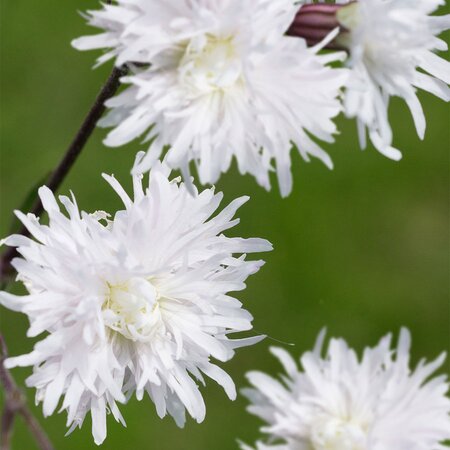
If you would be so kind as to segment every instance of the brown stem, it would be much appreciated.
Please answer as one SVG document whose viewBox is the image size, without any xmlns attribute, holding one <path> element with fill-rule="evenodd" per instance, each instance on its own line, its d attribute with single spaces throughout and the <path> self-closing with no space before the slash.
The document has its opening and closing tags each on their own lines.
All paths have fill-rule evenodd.
<svg viewBox="0 0 450 450">
<path fill-rule="evenodd" d="M 73 140 L 59 164 L 50 176 L 46 184 L 48 188 L 54 192 L 58 189 L 75 162 L 95 128 L 98 121 L 104 112 L 105 108 L 104 103 L 115 94 L 120 84 L 120 78 L 127 72 L 127 68 L 114 68 L 112 72 L 96 98 L 94 103 Z M 11 260 L 17 255 L 16 249 L 11 246 L 4 254 L 0 261 L 0 281 L 5 283 L 8 277 L 12 272 Z M 37 198 L 30 212 L 39 217 L 43 211 L 43 205 L 39 198 Z M 17 233 L 26 236 L 30 234 L 24 225 Z"/>
<path fill-rule="evenodd" d="M 1 425 L 0 450 L 9 450 L 11 445 L 11 440 L 15 416 L 15 412 L 10 409 L 6 404 L 2 413 L 1 421 Z"/>
<path fill-rule="evenodd" d="M 16 415 L 20 415 L 24 420 L 26 425 L 34 437 L 40 449 L 45 450 L 53 450 L 53 446 L 49 439 L 37 420 L 30 411 L 27 406 L 25 397 L 16 384 L 10 373 L 3 364 L 8 355 L 6 343 L 2 335 L 0 335 L 0 349 L 1 353 L 0 360 L 0 382 L 3 387 L 5 395 L 5 403 L 1 421 L 1 429 L 0 450 L 10 450 L 13 427 Z"/>
</svg>

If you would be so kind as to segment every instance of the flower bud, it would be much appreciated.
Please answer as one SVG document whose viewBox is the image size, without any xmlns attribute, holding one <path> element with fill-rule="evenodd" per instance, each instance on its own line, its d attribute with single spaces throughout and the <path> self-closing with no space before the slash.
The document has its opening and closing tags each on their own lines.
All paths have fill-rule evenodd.
<svg viewBox="0 0 450 450">
<path fill-rule="evenodd" d="M 296 16 L 291 26 L 286 33 L 289 35 L 304 38 L 310 46 L 317 44 L 327 37 L 330 32 L 339 27 L 340 31 L 339 36 L 328 44 L 325 48 L 336 49 L 342 49 L 342 44 L 340 41 L 340 36 L 347 33 L 347 29 L 344 22 L 340 20 L 343 11 L 354 4 L 354 3 L 342 5 L 343 4 L 310 4 L 302 6 Z"/>
</svg>

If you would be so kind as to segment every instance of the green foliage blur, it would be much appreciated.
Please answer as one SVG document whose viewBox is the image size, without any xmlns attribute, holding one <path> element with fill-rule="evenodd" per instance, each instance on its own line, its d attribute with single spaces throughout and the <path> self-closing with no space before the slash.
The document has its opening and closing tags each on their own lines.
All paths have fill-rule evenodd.
<svg viewBox="0 0 450 450">
<path fill-rule="evenodd" d="M 308 164 L 293 154 L 294 192 L 286 199 L 281 199 L 275 183 L 271 192 L 263 191 L 250 176 L 240 176 L 235 167 L 220 180 L 216 189 L 224 191 L 226 202 L 246 193 L 252 198 L 240 211 L 241 224 L 231 232 L 245 237 L 265 237 L 274 244 L 274 252 L 262 256 L 267 262 L 260 272 L 251 278 L 245 291 L 236 295 L 254 315 L 255 331 L 295 345 L 287 348 L 297 357 L 312 346 L 319 331 L 326 326 L 330 335 L 343 337 L 359 351 L 365 346 L 375 344 L 381 336 L 407 326 L 413 333 L 413 362 L 423 357 L 432 359 L 449 346 L 449 106 L 431 95 L 421 94 L 428 124 L 426 138 L 422 143 L 416 135 L 409 112 L 401 102 L 394 101 L 391 110 L 396 146 L 404 151 L 404 159 L 398 163 L 388 160 L 370 147 L 365 151 L 359 150 L 354 123 L 341 118 L 337 122 L 341 131 L 335 144 L 325 146 L 335 162 L 335 169 L 331 172 L 316 159 Z M 60 159 L 110 70 L 109 65 L 93 70 L 96 52 L 79 53 L 70 47 L 73 38 L 93 32 L 76 11 L 98 7 L 98 0 L 76 0 L 27 2 L 1 0 L 1 70 L 0 237 L 7 235 L 12 221 L 12 211 L 22 204 L 28 192 Z M 207 419 L 200 425 L 189 419 L 184 430 L 178 429 L 171 418 L 159 419 L 151 402 L 146 398 L 140 402 L 134 399 L 121 408 L 128 425 L 127 430 L 110 418 L 104 449 L 195 450 L 237 449 L 236 438 L 252 443 L 257 437 L 260 422 L 245 412 L 246 402 L 241 396 L 232 403 L 212 380 L 203 390 L 207 406 Z M 97 129 L 59 192 L 66 193 L 73 189 L 81 209 L 113 211 L 121 206 L 118 198 L 100 176 L 102 172 L 113 173 L 130 188 L 129 170 L 140 143 L 117 149 L 102 146 L 105 130 Z M 240 388 L 246 385 L 244 373 L 257 368 L 277 375 L 281 369 L 268 351 L 270 345 L 283 345 L 267 338 L 257 346 L 240 350 L 235 358 L 224 366 Z M 41 409 L 33 406 L 34 392 L 27 390 L 30 405 L 58 449 L 94 449 L 88 417 L 82 429 L 65 438 L 65 413 L 43 420 Z M 27 321 L 25 317 L 2 308 L 0 312 L 0 329 L 9 345 L 10 354 L 16 355 L 32 351 L 33 340 L 26 338 Z M 16 424 L 13 446 L 15 450 L 37 448 L 20 418 Z M 13 369 L 13 374 L 21 386 L 32 369 Z M 440 13 L 450 12 L 447 6 Z"/>
</svg>

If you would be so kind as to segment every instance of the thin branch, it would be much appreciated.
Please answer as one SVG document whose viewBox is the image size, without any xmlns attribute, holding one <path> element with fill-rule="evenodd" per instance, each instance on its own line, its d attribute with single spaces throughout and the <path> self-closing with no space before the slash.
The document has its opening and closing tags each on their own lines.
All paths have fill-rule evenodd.
<svg viewBox="0 0 450 450">
<path fill-rule="evenodd" d="M 52 173 L 46 184 L 48 188 L 54 192 L 58 189 L 77 159 L 95 128 L 98 121 L 106 109 L 104 103 L 115 94 L 120 84 L 120 78 L 127 73 L 127 68 L 114 68 L 112 72 L 96 98 L 94 103 L 73 140 L 67 150 L 60 163 Z M 0 261 L 0 281 L 5 283 L 8 276 L 12 273 L 11 260 L 17 255 L 16 248 L 10 247 L 4 254 Z M 39 217 L 43 211 L 43 205 L 39 198 L 37 198 L 30 212 Z M 26 236 L 30 235 L 28 230 L 23 226 L 17 233 Z"/>
<path fill-rule="evenodd" d="M 0 335 L 0 348 L 1 352 L 0 361 L 0 382 L 3 386 L 5 395 L 5 403 L 1 421 L 1 431 L 0 450 L 10 450 L 13 427 L 16 415 L 20 415 L 24 420 L 26 425 L 34 437 L 39 447 L 43 450 L 53 450 L 53 447 L 49 439 L 37 420 L 30 411 L 27 406 L 25 397 L 17 386 L 8 370 L 4 367 L 4 361 L 8 355 L 6 343 L 2 335 Z"/>
</svg>

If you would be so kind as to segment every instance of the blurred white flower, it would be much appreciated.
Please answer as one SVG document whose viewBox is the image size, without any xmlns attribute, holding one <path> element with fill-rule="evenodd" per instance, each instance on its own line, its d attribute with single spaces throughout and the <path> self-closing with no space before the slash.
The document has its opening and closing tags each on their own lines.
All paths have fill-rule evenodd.
<svg viewBox="0 0 450 450">
<path fill-rule="evenodd" d="M 321 332 L 313 352 L 306 352 L 300 359 L 303 371 L 298 370 L 295 362 L 285 350 L 278 348 L 271 348 L 272 353 L 279 358 L 286 372 L 279 381 L 259 372 L 248 373 L 248 379 L 254 387 L 243 391 L 252 403 L 247 410 L 267 423 L 261 430 L 268 435 L 267 443 L 257 442 L 257 450 L 444 450 L 443 440 L 450 439 L 450 399 L 446 396 L 448 385 L 445 376 L 430 377 L 445 361 L 445 353 L 429 364 L 422 359 L 414 371 L 410 370 L 410 333 L 402 328 L 396 350 L 391 348 L 391 335 L 384 337 L 375 348 L 365 348 L 362 359 L 341 339 L 331 339 L 326 356 L 321 356 L 325 333 Z M 242 449 L 251 450 L 248 446 L 242 444 Z"/>
<path fill-rule="evenodd" d="M 318 56 L 318 52 L 335 34 L 330 35 L 325 41 L 312 48 L 307 47 L 305 40 L 284 35 L 300 6 L 293 0 L 183 0 L 118 0 L 116 5 L 105 5 L 101 11 L 90 11 L 87 16 L 90 24 L 106 31 L 101 34 L 77 39 L 72 43 L 79 50 L 102 48 L 111 49 L 99 59 L 99 64 L 113 57 L 117 66 L 128 63 L 133 73 L 121 80 L 132 85 L 121 94 L 106 103 L 112 109 L 100 125 L 114 127 L 105 140 L 106 146 L 119 146 L 140 137 L 149 143 L 149 151 L 137 170 L 147 171 L 162 154 L 162 149 L 166 146 L 165 161 L 172 168 L 181 169 L 185 179 L 189 179 L 189 163 L 195 161 L 201 183 L 213 183 L 229 168 L 234 156 L 241 173 L 251 173 L 266 190 L 270 188 L 269 172 L 276 170 L 282 196 L 288 195 L 292 188 L 291 163 L 290 153 L 294 144 L 306 162 L 312 156 L 319 158 L 331 169 L 331 159 L 311 137 L 332 143 L 337 130 L 332 120 L 342 109 L 338 94 L 347 77 L 346 69 L 332 69 L 325 64 L 345 58 L 343 51 Z"/>
<path fill-rule="evenodd" d="M 149 185 L 145 190 L 139 176 L 133 176 L 134 199 L 130 198 L 114 177 L 104 176 L 123 201 L 125 209 L 117 212 L 111 221 L 106 213 L 87 214 L 79 211 L 75 198 L 59 197 L 69 216 L 63 214 L 50 190 L 44 186 L 38 192 L 50 219 L 49 226 L 41 224 L 35 216 L 15 212 L 35 239 L 14 235 L 5 240 L 7 245 L 15 246 L 22 256 L 13 260 L 13 265 L 30 294 L 21 297 L 0 291 L 0 303 L 13 310 L 25 313 L 30 319 L 29 338 L 48 332 L 30 354 L 7 359 L 6 367 L 33 365 L 33 374 L 27 380 L 27 386 L 37 388 L 36 400 L 42 402 L 45 416 L 52 414 L 63 396 L 61 410 L 67 410 L 69 431 L 81 425 L 89 410 L 92 416 L 92 431 L 96 443 L 100 444 L 106 437 L 106 414 L 109 410 L 117 421 L 124 422 L 115 402 L 125 402 L 135 393 L 139 400 L 147 393 L 154 403 L 159 416 L 172 415 L 179 426 L 185 423 L 185 409 L 199 423 L 205 418 L 205 405 L 196 382 L 204 383 L 203 374 L 213 379 L 223 387 L 230 399 L 235 399 L 235 387 L 229 375 L 209 360 L 227 361 L 233 357 L 235 348 L 259 342 L 261 336 L 229 340 L 228 334 L 251 329 L 252 317 L 229 292 L 244 290 L 246 278 L 261 267 L 263 261 L 246 261 L 244 252 L 270 251 L 270 243 L 261 239 L 228 238 L 221 233 L 240 222 L 232 217 L 248 197 L 239 198 L 215 215 L 223 196 L 210 188 L 192 196 L 180 180 L 168 181 L 168 170 L 156 165 L 151 173 Z"/>
<path fill-rule="evenodd" d="M 394 96 L 401 97 L 406 103 L 412 114 L 418 135 L 423 140 L 426 124 L 423 110 L 416 93 L 417 89 L 425 90 L 446 101 L 450 101 L 450 90 L 447 85 L 450 81 L 450 63 L 434 53 L 447 50 L 447 43 L 437 37 L 441 32 L 450 28 L 450 15 L 438 16 L 430 16 L 439 6 L 445 4 L 445 0 L 360 0 L 356 2 L 340 1 L 336 3 L 351 3 L 337 11 L 337 19 L 351 32 L 341 34 L 337 41 L 342 45 L 349 48 L 350 56 L 348 63 L 351 73 L 345 98 L 345 111 L 348 116 L 357 118 L 360 142 L 363 149 L 366 145 L 366 128 L 372 142 L 378 151 L 391 159 L 399 160 L 402 156 L 399 150 L 392 146 L 393 136 L 388 117 L 388 107 L 390 98 Z"/>
</svg>

